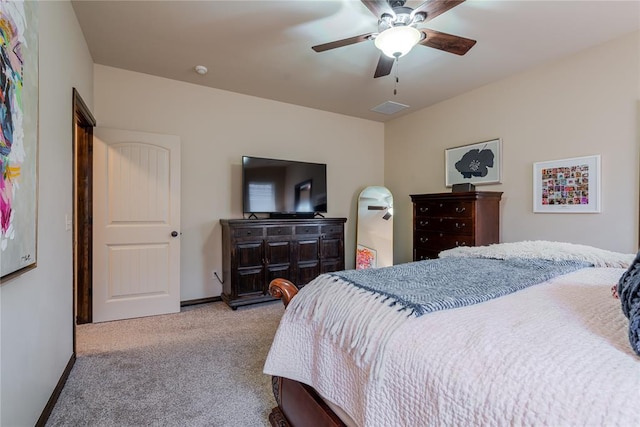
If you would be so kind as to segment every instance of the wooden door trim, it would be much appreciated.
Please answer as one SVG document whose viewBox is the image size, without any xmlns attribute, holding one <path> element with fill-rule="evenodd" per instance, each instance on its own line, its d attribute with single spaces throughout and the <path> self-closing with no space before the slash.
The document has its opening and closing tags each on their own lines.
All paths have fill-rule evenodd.
<svg viewBox="0 0 640 427">
<path fill-rule="evenodd" d="M 92 254 L 91 244 L 92 238 L 92 199 L 91 195 L 92 187 L 92 159 L 93 129 L 96 125 L 96 120 L 77 90 L 73 88 L 72 104 L 73 108 L 72 126 L 73 134 L 73 194 L 74 200 L 73 205 L 73 258 L 74 262 L 73 321 L 74 329 L 73 340 L 74 354 L 75 352 L 75 327 L 77 323 L 90 323 L 92 319 L 92 308 L 91 299 L 92 283 L 91 276 Z"/>
</svg>

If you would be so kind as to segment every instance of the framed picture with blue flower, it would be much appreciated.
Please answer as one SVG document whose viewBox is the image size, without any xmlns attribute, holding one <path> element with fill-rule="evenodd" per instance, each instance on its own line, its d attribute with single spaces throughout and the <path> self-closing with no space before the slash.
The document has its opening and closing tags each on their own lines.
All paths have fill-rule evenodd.
<svg viewBox="0 0 640 427">
<path fill-rule="evenodd" d="M 496 184 L 501 182 L 502 140 L 499 138 L 472 144 L 450 148 L 445 150 L 445 185 L 450 188 L 455 184 L 462 184 L 469 183 L 475 185 Z"/>
</svg>

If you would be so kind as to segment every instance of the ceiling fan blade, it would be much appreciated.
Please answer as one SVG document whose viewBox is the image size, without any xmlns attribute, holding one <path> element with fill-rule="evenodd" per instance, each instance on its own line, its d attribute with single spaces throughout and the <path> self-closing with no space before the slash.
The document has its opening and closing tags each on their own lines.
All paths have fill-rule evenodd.
<svg viewBox="0 0 640 427">
<path fill-rule="evenodd" d="M 423 3 L 414 9 L 410 16 L 412 17 L 419 13 L 426 15 L 424 20 L 421 22 L 427 22 L 443 13 L 464 2 L 466 0 L 428 0 Z"/>
<path fill-rule="evenodd" d="M 368 9 L 379 19 L 383 14 L 387 14 L 394 18 L 396 17 L 396 15 L 392 8 L 386 0 L 361 0 Z"/>
<path fill-rule="evenodd" d="M 370 40 L 373 33 L 364 34 L 348 38 L 327 43 L 319 45 L 313 46 L 312 49 L 316 52 L 320 52 L 345 46 L 365 41 Z"/>
<path fill-rule="evenodd" d="M 387 209 L 387 206 L 381 206 L 369 205 L 368 208 L 368 210 L 383 210 Z"/>
<path fill-rule="evenodd" d="M 374 74 L 374 78 L 382 77 L 389 75 L 392 69 L 395 59 L 387 56 L 383 54 L 381 54 L 380 58 L 378 63 Z"/>
<path fill-rule="evenodd" d="M 417 44 L 419 44 L 458 55 L 464 55 L 476 44 L 476 40 L 469 39 L 462 37 L 448 34 L 429 29 L 420 29 L 421 32 L 425 33 L 426 37 Z"/>
</svg>

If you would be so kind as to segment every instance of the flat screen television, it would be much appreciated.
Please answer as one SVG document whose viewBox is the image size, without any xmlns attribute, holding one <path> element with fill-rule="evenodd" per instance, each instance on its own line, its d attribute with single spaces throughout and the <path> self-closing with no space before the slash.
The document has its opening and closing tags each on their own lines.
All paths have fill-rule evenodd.
<svg viewBox="0 0 640 427">
<path fill-rule="evenodd" d="M 242 178 L 243 212 L 253 214 L 269 214 L 273 217 L 295 217 L 299 216 L 308 217 L 327 212 L 327 185 L 326 164 L 277 159 L 243 156 L 242 161 Z"/>
</svg>

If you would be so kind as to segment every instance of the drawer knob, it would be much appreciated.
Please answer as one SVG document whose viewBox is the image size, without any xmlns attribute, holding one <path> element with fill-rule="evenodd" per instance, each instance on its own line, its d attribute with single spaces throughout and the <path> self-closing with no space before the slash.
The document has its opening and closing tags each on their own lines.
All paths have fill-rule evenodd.
<svg viewBox="0 0 640 427">
<path fill-rule="evenodd" d="M 420 221 L 420 224 L 421 226 L 425 226 L 429 224 L 429 221 Z"/>
<path fill-rule="evenodd" d="M 456 241 L 455 243 L 456 247 L 461 246 L 466 246 L 466 242 L 463 241 L 461 242 Z"/>
<path fill-rule="evenodd" d="M 429 240 L 428 237 L 421 237 L 420 240 L 421 243 L 425 243 Z"/>
<path fill-rule="evenodd" d="M 439 207 L 443 207 L 443 204 L 441 203 L 440 202 Z"/>
<path fill-rule="evenodd" d="M 455 210 L 457 213 L 461 213 L 465 211 L 467 209 L 464 207 L 456 207 Z"/>
<path fill-rule="evenodd" d="M 430 209 L 427 207 L 420 207 L 420 212 L 426 212 Z"/>
<path fill-rule="evenodd" d="M 465 227 L 465 223 L 456 223 L 455 226 L 456 228 L 460 229 Z"/>
</svg>

